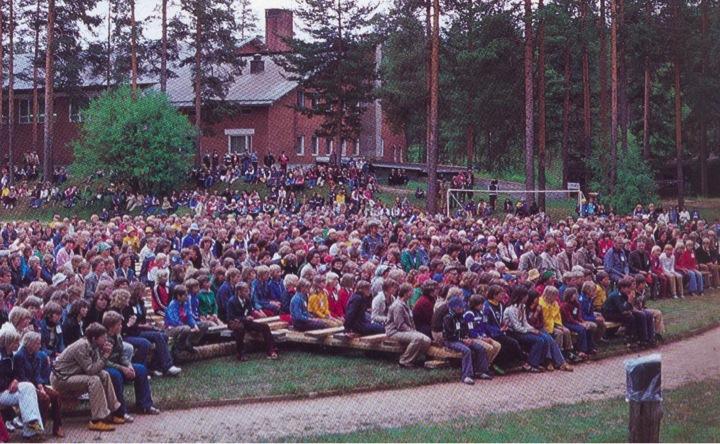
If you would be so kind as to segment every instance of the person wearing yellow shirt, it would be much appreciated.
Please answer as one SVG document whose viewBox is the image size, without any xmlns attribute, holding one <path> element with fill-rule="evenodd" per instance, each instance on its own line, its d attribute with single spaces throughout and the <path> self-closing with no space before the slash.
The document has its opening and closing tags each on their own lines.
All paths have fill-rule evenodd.
<svg viewBox="0 0 720 444">
<path fill-rule="evenodd" d="M 608 292 L 610 285 L 610 279 L 609 274 L 603 271 L 599 271 L 596 276 L 596 287 L 595 296 L 592 302 L 594 311 L 601 312 L 604 304 L 607 299 Z"/>
<path fill-rule="evenodd" d="M 559 290 L 553 286 L 546 286 L 539 301 L 539 307 L 541 308 L 544 322 L 543 329 L 554 338 L 558 346 L 562 351 L 566 359 L 572 362 L 577 362 L 581 359 L 574 353 L 571 331 L 563 325 L 558 301 L 559 297 Z"/>
<path fill-rule="evenodd" d="M 329 327 L 337 327 L 343 325 L 343 321 L 339 319 L 332 317 L 329 308 L 328 296 L 324 288 L 325 279 L 321 276 L 317 276 L 313 279 L 313 283 L 308 300 L 308 304 L 307 308 L 309 313 L 323 322 Z"/>
</svg>

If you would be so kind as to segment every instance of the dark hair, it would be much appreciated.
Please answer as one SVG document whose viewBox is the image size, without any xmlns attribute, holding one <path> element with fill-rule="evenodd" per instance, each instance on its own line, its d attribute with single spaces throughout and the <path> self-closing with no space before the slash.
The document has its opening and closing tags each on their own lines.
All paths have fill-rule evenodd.
<svg viewBox="0 0 720 444">
<path fill-rule="evenodd" d="M 81 299 L 74 301 L 71 305 L 68 313 L 68 317 L 73 318 L 77 318 L 82 308 L 89 308 L 89 305 L 87 301 L 83 299 Z"/>
<path fill-rule="evenodd" d="M 523 286 L 514 286 L 511 292 L 510 305 L 514 305 L 522 303 L 522 300 L 529 296 L 529 293 L 527 288 Z"/>
<path fill-rule="evenodd" d="M 493 299 L 500 295 L 504 290 L 501 286 L 497 285 L 491 285 L 488 289 L 487 294 L 487 298 L 489 299 Z"/>
<path fill-rule="evenodd" d="M 618 282 L 618 288 L 620 289 L 624 289 L 632 287 L 633 282 L 634 284 L 634 279 L 630 277 L 622 277 Z"/>
<path fill-rule="evenodd" d="M 172 291 L 172 295 L 173 299 L 177 299 L 179 296 L 186 295 L 187 293 L 187 289 L 184 285 L 180 284 L 179 284 L 174 287 Z"/>
<path fill-rule="evenodd" d="M 85 336 L 88 340 L 92 341 L 102 336 L 107 334 L 107 330 L 104 326 L 96 322 L 92 322 L 85 330 Z"/>
</svg>

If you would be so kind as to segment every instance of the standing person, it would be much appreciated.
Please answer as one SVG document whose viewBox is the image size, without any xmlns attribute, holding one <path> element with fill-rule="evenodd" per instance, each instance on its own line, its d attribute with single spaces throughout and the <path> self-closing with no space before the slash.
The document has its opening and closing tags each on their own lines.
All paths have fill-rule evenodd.
<svg viewBox="0 0 720 444">
<path fill-rule="evenodd" d="M 113 422 L 124 423 L 119 411 L 121 405 L 117 400 L 110 376 L 105 369 L 106 361 L 112 351 L 112 345 L 107 342 L 107 330 L 101 325 L 97 323 L 92 323 L 85 329 L 85 338 L 68 346 L 55 361 L 50 379 L 53 388 L 64 396 L 76 396 L 85 393 L 89 393 L 90 400 L 91 418 L 88 428 L 95 431 L 111 431 L 115 429 Z"/>
<path fill-rule="evenodd" d="M 256 322 L 252 316 L 253 308 L 251 299 L 249 286 L 244 282 L 240 282 L 236 287 L 235 294 L 228 302 L 226 315 L 228 320 L 228 327 L 233 333 L 236 344 L 236 357 L 239 362 L 248 360 L 244 353 L 244 340 L 246 331 L 257 332 L 261 334 L 265 345 L 268 359 L 278 359 L 278 354 L 274 342 L 270 328 L 267 324 L 263 324 Z"/>
<path fill-rule="evenodd" d="M 13 329 L 1 329 L 0 334 L 0 406 L 7 407 L 17 406 L 20 412 L 20 416 L 23 426 L 23 438 L 31 438 L 43 432 L 44 428 L 42 424 L 36 389 L 32 383 L 17 381 L 13 360 L 13 354 L 18 348 L 20 340 L 20 334 Z"/>
<path fill-rule="evenodd" d="M 399 363 L 400 367 L 407 368 L 414 368 L 419 357 L 424 354 L 431 345 L 431 341 L 428 336 L 416 330 L 411 311 L 408 302 L 413 292 L 413 288 L 409 283 L 405 283 L 400 286 L 398 293 L 398 297 L 391 305 L 388 311 L 388 320 L 385 326 L 385 330 L 388 337 L 392 339 L 407 345 L 405 352 L 401 355 Z"/>
<path fill-rule="evenodd" d="M 448 301 L 449 310 L 448 314 L 443 318 L 443 338 L 445 346 L 451 349 L 462 353 L 462 374 L 461 381 L 465 384 L 471 385 L 474 384 L 474 377 L 485 380 L 493 379 L 488 373 L 488 365 L 487 356 L 484 348 L 470 337 L 468 326 L 463 318 L 464 308 L 464 303 L 461 297 L 453 297 Z"/>
<path fill-rule="evenodd" d="M 131 363 L 124 351 L 123 342 L 121 334 L 122 330 L 123 316 L 115 311 L 107 311 L 103 317 L 103 326 L 107 329 L 108 342 L 113 347 L 108 357 L 106 370 L 110 375 L 120 407 L 117 413 L 116 422 L 121 418 L 125 422 L 133 422 L 134 418 L 128 414 L 124 396 L 124 382 L 133 380 L 134 386 L 136 409 L 142 414 L 156 415 L 161 412 L 153 405 L 152 396 L 147 369 L 142 363 Z"/>
</svg>

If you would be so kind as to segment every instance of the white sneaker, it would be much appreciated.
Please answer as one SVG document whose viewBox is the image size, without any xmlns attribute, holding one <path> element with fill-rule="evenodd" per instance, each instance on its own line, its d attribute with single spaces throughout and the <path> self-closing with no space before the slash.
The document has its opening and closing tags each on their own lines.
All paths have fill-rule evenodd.
<svg viewBox="0 0 720 444">
<path fill-rule="evenodd" d="M 10 433 L 13 433 L 16 429 L 14 425 L 13 426 L 13 421 L 5 421 L 5 426 L 6 430 Z"/>
<path fill-rule="evenodd" d="M 24 425 L 20 417 L 16 416 L 13 420 L 13 425 L 14 425 L 16 429 L 23 428 L 24 426 Z"/>
<path fill-rule="evenodd" d="M 472 385 L 476 382 L 472 379 L 473 378 L 467 377 L 462 380 L 463 383 L 468 385 Z"/>
<path fill-rule="evenodd" d="M 89 393 L 86 393 L 81 395 L 77 398 L 81 401 L 88 401 L 90 400 Z"/>
<path fill-rule="evenodd" d="M 153 370 L 152 372 L 152 376 L 157 377 L 159 377 L 163 376 L 163 373 L 157 370 Z"/>
<path fill-rule="evenodd" d="M 170 376 L 175 376 L 179 374 L 182 371 L 181 368 L 174 366 L 171 367 L 164 373 Z"/>
</svg>

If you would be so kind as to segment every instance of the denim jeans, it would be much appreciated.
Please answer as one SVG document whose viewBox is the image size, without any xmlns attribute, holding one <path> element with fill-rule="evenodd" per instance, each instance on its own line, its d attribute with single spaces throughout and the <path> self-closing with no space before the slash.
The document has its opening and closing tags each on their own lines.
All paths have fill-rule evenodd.
<svg viewBox="0 0 720 444">
<path fill-rule="evenodd" d="M 565 324 L 565 327 L 578 335 L 578 346 L 577 348 L 580 352 L 587 353 L 595 348 L 593 340 L 592 335 L 585 327 L 579 324 Z"/>
<path fill-rule="evenodd" d="M 473 342 L 467 345 L 459 341 L 445 341 L 445 346 L 451 349 L 462 353 L 462 379 L 467 378 L 473 378 L 476 373 L 486 373 L 488 370 L 488 362 L 485 350 L 480 344 Z"/>
<path fill-rule="evenodd" d="M 168 337 L 164 332 L 152 330 L 147 330 L 145 331 L 141 331 L 139 335 L 142 338 L 147 340 L 155 346 L 153 358 L 152 356 L 151 360 L 150 368 L 165 372 L 173 366 L 173 362 L 168 343 Z"/>
<path fill-rule="evenodd" d="M 146 367 L 141 364 L 132 364 L 135 371 L 134 386 L 136 403 L 136 407 L 144 411 L 153 406 L 152 396 Z M 127 413 L 127 406 L 124 399 L 124 383 L 126 380 L 123 374 L 119 369 L 112 367 L 107 367 L 106 369 L 110 376 L 115 392 L 117 399 L 121 405 L 117 412 L 120 415 Z"/>
<path fill-rule="evenodd" d="M 132 362 L 142 364 L 147 366 L 147 359 L 148 355 L 151 345 L 150 341 L 141 337 L 135 336 L 126 336 L 122 339 L 126 342 L 130 344 L 134 347 L 134 354 L 132 358 Z"/>
<path fill-rule="evenodd" d="M 529 354 L 528 363 L 533 367 L 538 367 L 542 365 L 543 361 L 548 354 L 548 345 L 546 340 L 541 334 L 525 333 L 516 333 L 512 335 L 524 348 L 529 349 Z"/>
</svg>

